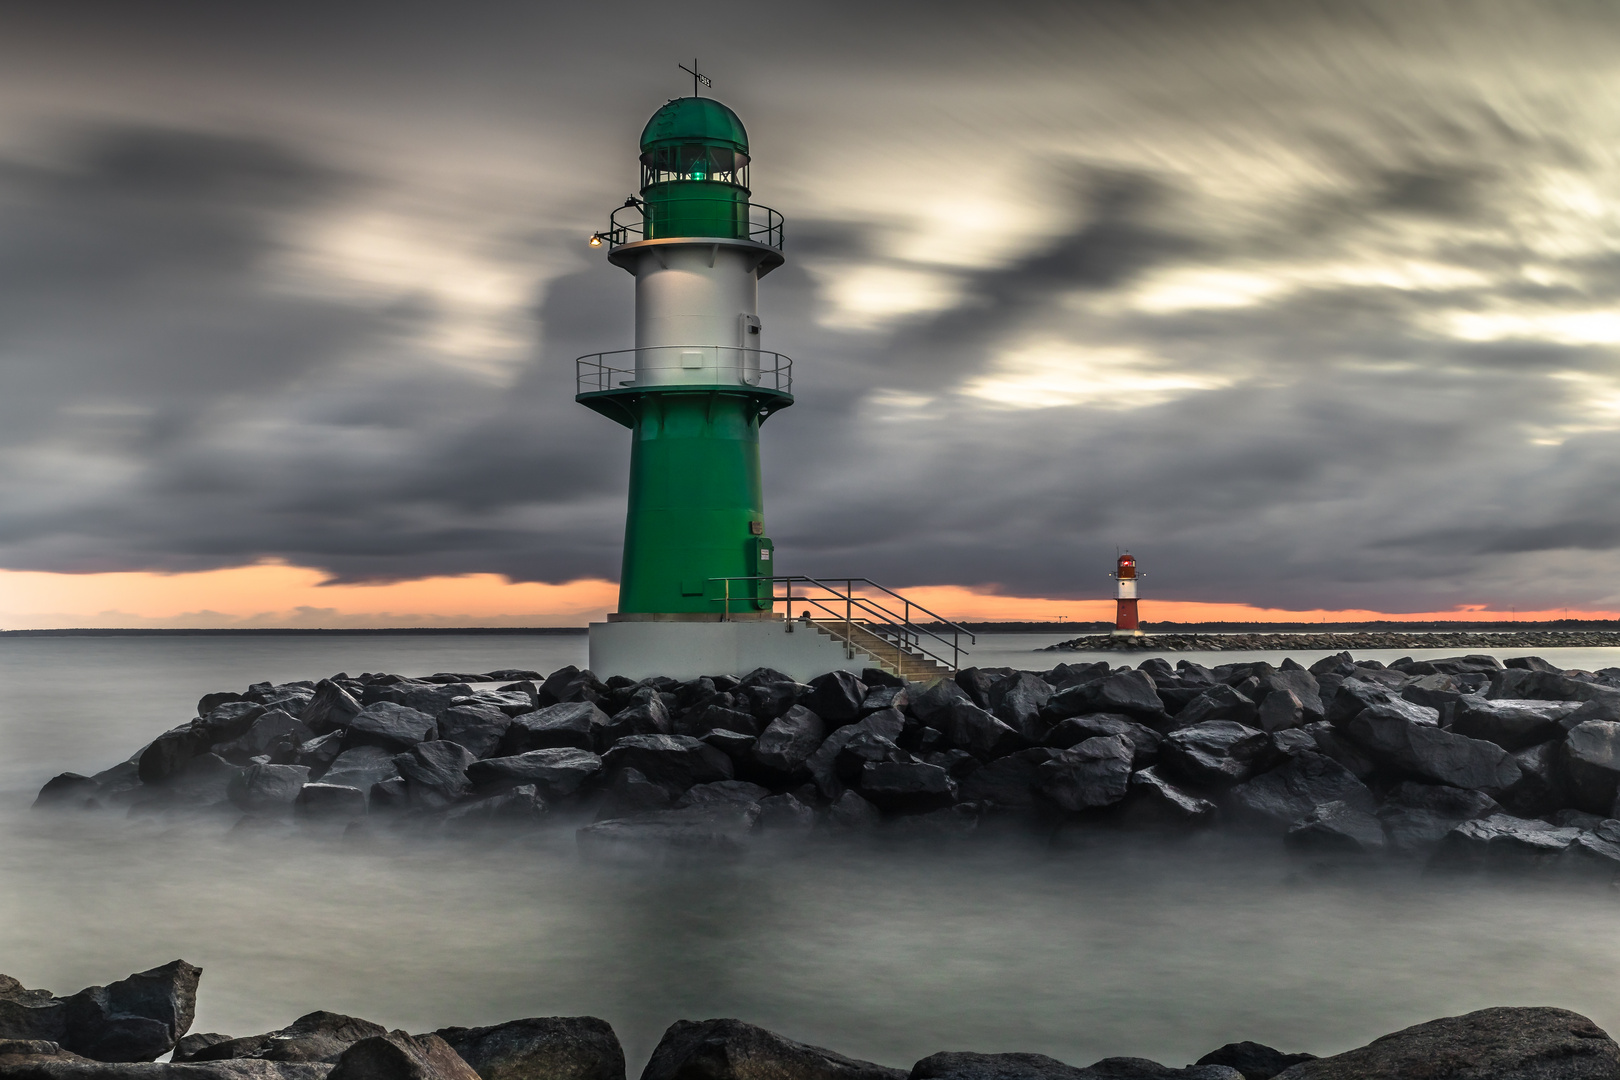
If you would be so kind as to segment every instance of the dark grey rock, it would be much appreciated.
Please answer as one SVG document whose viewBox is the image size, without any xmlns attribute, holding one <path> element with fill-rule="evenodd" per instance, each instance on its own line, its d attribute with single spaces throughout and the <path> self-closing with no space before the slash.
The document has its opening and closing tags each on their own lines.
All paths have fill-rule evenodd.
<svg viewBox="0 0 1620 1080">
<path fill-rule="evenodd" d="M 1331 801 L 1319 805 L 1286 832 L 1285 841 L 1292 850 L 1314 853 L 1366 854 L 1382 850 L 1386 842 L 1383 825 L 1378 818 L 1343 801 Z"/>
<path fill-rule="evenodd" d="M 357 787 L 324 783 L 312 783 L 303 785 L 294 802 L 294 808 L 299 814 L 313 818 L 349 818 L 363 816 L 367 811 L 367 796 L 365 791 Z"/>
<path fill-rule="evenodd" d="M 96 805 L 101 786 L 95 780 L 80 774 L 68 772 L 55 776 L 42 787 L 33 804 L 33 809 L 66 808 L 79 808 Z"/>
<path fill-rule="evenodd" d="M 1297 665 L 1292 668 L 1284 668 L 1267 673 L 1260 678 L 1261 705 L 1272 693 L 1282 690 L 1290 691 L 1302 705 L 1303 723 L 1313 723 L 1325 720 L 1325 710 L 1319 682 L 1313 674 Z"/>
<path fill-rule="evenodd" d="M 249 814 L 273 814 L 289 812 L 308 779 L 310 770 L 306 767 L 290 765 L 256 764 L 245 768 L 228 783 L 227 796 L 233 804 Z"/>
<path fill-rule="evenodd" d="M 1376 807 L 1375 795 L 1358 778 L 1341 764 L 1323 755 L 1307 751 L 1293 755 L 1278 767 L 1234 787 L 1225 795 L 1225 802 L 1235 819 L 1274 830 L 1283 830 L 1303 819 L 1319 806 L 1332 802 L 1340 802 L 1369 815 Z"/>
<path fill-rule="evenodd" d="M 809 681 L 810 691 L 799 703 L 820 718 L 830 729 L 853 722 L 860 717 L 867 692 L 866 685 L 849 672 L 838 670 L 817 677 Z"/>
<path fill-rule="evenodd" d="M 760 812 L 758 824 L 762 830 L 789 832 L 806 832 L 814 827 L 816 820 L 815 810 L 790 793 L 778 794 L 759 799 Z"/>
<path fill-rule="evenodd" d="M 1131 774 L 1127 795 L 1120 812 L 1120 823 L 1132 828 L 1195 827 L 1213 823 L 1217 814 L 1217 807 L 1213 802 L 1186 791 L 1163 778 L 1155 766 Z"/>
<path fill-rule="evenodd" d="M 421 743 L 396 756 L 393 762 L 404 780 L 408 806 L 418 809 L 436 809 L 454 804 L 472 788 L 466 769 L 476 760 L 468 749 L 456 743 L 440 740 Z"/>
<path fill-rule="evenodd" d="M 867 763 L 863 766 L 856 785 L 862 797 L 881 809 L 899 812 L 921 812 L 948 807 L 956 801 L 957 785 L 945 769 L 918 761 L 880 761 Z"/>
<path fill-rule="evenodd" d="M 1499 865 L 1513 868 L 1545 862 L 1562 853 L 1580 833 L 1579 829 L 1555 826 L 1541 820 L 1516 818 L 1501 814 L 1460 823 L 1444 837 L 1431 862 L 1437 866 L 1464 868 Z"/>
<path fill-rule="evenodd" d="M 164 784 L 190 761 L 208 750 L 207 732 L 188 724 L 162 733 L 142 751 L 138 759 L 138 774 L 141 781 L 148 785 Z"/>
<path fill-rule="evenodd" d="M 1059 752 L 1043 746 L 1013 752 L 972 770 L 959 781 L 959 791 L 961 799 L 982 804 L 989 810 L 1029 810 L 1037 805 L 1036 790 L 1040 767 Z"/>
<path fill-rule="evenodd" d="M 324 678 L 316 684 L 314 695 L 299 714 L 299 718 L 315 735 L 323 735 L 345 727 L 362 709 L 362 704 L 335 682 Z"/>
<path fill-rule="evenodd" d="M 1233 722 L 1251 727 L 1257 723 L 1258 710 L 1250 698 L 1229 686 L 1217 685 L 1201 693 L 1176 714 L 1175 725 L 1179 728 L 1220 720 Z"/>
<path fill-rule="evenodd" d="M 811 692 L 807 685 L 788 680 L 747 684 L 739 688 L 735 695 L 737 702 L 746 703 L 748 710 L 764 725 L 781 716 Z"/>
<path fill-rule="evenodd" d="M 300 1017 L 287 1027 L 260 1035 L 220 1040 L 190 1051 L 189 1060 L 202 1062 L 242 1059 L 308 1063 L 312 1062 L 335 1063 L 345 1050 L 362 1039 L 386 1034 L 388 1029 L 364 1019 L 331 1012 L 317 1011 Z"/>
<path fill-rule="evenodd" d="M 343 739 L 346 733 L 346 729 L 337 729 L 300 744 L 290 763 L 309 768 L 312 781 L 320 779 L 330 768 L 343 749 Z"/>
<path fill-rule="evenodd" d="M 594 1017 L 549 1017 L 522 1019 L 488 1027 L 472 1028 L 446 1028 L 435 1032 L 477 1072 L 481 1080 L 625 1080 L 626 1070 L 624 1052 L 610 1024 Z"/>
<path fill-rule="evenodd" d="M 195 806 L 215 805 L 227 801 L 232 784 L 243 771 L 241 767 L 228 762 L 216 755 L 210 753 L 200 755 L 186 763 L 179 771 L 168 778 L 167 791 L 177 802 Z"/>
<path fill-rule="evenodd" d="M 378 702 L 367 706 L 354 716 L 346 729 L 345 746 L 351 748 L 362 746 L 376 746 L 398 753 L 406 750 L 418 743 L 433 739 L 436 730 L 434 717 L 415 709 L 389 702 Z"/>
<path fill-rule="evenodd" d="M 733 762 L 734 769 L 738 766 L 752 767 L 751 751 L 757 740 L 757 736 L 732 730 L 716 729 L 701 737 L 701 741 L 721 751 Z"/>
<path fill-rule="evenodd" d="M 1122 735 L 1132 744 L 1134 768 L 1146 768 L 1157 760 L 1162 736 L 1152 728 L 1119 714 L 1093 714 L 1074 717 L 1062 721 L 1047 732 L 1044 744 L 1055 749 L 1066 749 L 1090 738 Z"/>
<path fill-rule="evenodd" d="M 697 784 L 734 778 L 732 761 L 720 750 L 687 736 L 645 735 L 627 737 L 616 742 L 603 756 L 603 767 L 611 771 L 626 767 L 637 769 L 650 781 L 661 786 L 673 796 Z"/>
<path fill-rule="evenodd" d="M 637 769 L 626 767 L 615 772 L 606 796 L 598 809 L 596 820 L 608 820 L 628 817 L 670 808 L 673 800 L 669 791 L 662 786 L 652 782 Z"/>
<path fill-rule="evenodd" d="M 905 1071 L 845 1057 L 832 1051 L 791 1040 L 759 1027 L 732 1018 L 700 1021 L 678 1021 L 667 1029 L 644 1068 L 641 1080 L 835 1080 L 906 1080 Z"/>
<path fill-rule="evenodd" d="M 1442 730 L 1435 721 L 1437 715 L 1433 709 L 1393 700 L 1365 708 L 1343 726 L 1343 733 L 1374 758 L 1387 766 L 1416 777 L 1474 790 L 1499 791 L 1509 787 L 1520 778 L 1519 766 L 1500 745 Z M 1426 715 L 1414 721 L 1409 710 L 1419 710 Z"/>
<path fill-rule="evenodd" d="M 1579 703 L 1550 702 L 1533 700 L 1491 699 L 1474 696 L 1460 696 L 1455 707 L 1450 728 L 1454 732 L 1468 737 L 1492 742 L 1511 752 L 1562 737 L 1566 731 L 1559 721 L 1578 709 Z"/>
<path fill-rule="evenodd" d="M 371 786 L 399 775 L 393 759 L 394 755 L 384 748 L 375 746 L 363 746 L 348 750 L 340 754 L 321 778 L 322 783 L 330 785 L 350 786 L 369 792 Z"/>
<path fill-rule="evenodd" d="M 1277 1075 L 1279 1080 L 1368 1080 L 1374 1078 L 1441 1080 L 1612 1080 L 1620 1075 L 1620 1048 L 1599 1027 L 1581 1015 L 1561 1009 L 1534 1007 L 1501 1007 L 1430 1021 L 1384 1036 L 1359 1049 L 1295 1065 Z"/>
<path fill-rule="evenodd" d="M 1606 814 L 1615 803 L 1617 788 L 1620 784 L 1620 722 L 1592 720 L 1581 723 L 1570 731 L 1564 744 L 1562 760 L 1571 798 L 1575 806 L 1588 812 Z"/>
<path fill-rule="evenodd" d="M 677 808 L 723 804 L 746 808 L 757 807 L 762 800 L 770 795 L 770 790 L 757 784 L 739 780 L 724 780 L 694 786 L 686 791 L 673 805 Z"/>
<path fill-rule="evenodd" d="M 1491 798 L 1483 793 L 1439 785 L 1422 784 L 1408 781 L 1398 785 L 1390 791 L 1376 815 L 1383 824 L 1389 846 L 1396 851 L 1411 853 L 1428 851 L 1440 842 L 1455 826 L 1463 821 L 1501 813 L 1502 808 Z"/>
<path fill-rule="evenodd" d="M 881 819 L 881 812 L 869 802 L 853 791 L 847 790 L 833 800 L 827 812 L 827 822 L 830 827 L 846 831 L 861 831 L 876 826 Z"/>
<path fill-rule="evenodd" d="M 1125 799 L 1131 774 L 1134 749 L 1130 741 L 1120 734 L 1088 739 L 1057 754 L 1037 767 L 1037 789 L 1060 808 L 1072 812 L 1113 805 Z"/>
<path fill-rule="evenodd" d="M 1611 879 L 1620 871 L 1620 843 L 1588 831 L 1583 830 L 1557 858 L 1555 862 L 1556 868 L 1567 873 Z"/>
<path fill-rule="evenodd" d="M 874 712 L 886 710 L 898 710 L 904 712 L 909 706 L 909 690 L 903 681 L 896 685 L 870 685 L 861 707 L 863 716 Z"/>
<path fill-rule="evenodd" d="M 638 690 L 632 704 L 614 713 L 607 723 L 598 728 L 599 747 L 604 748 L 625 737 L 666 735 L 673 734 L 673 719 L 661 695 L 649 687 Z"/>
<path fill-rule="evenodd" d="M 15 979 L 0 974 L 0 1039 L 45 1041 L 58 1044 L 63 1038 L 66 1028 L 66 1008 L 64 1002 L 46 990 L 29 990 Z"/>
<path fill-rule="evenodd" d="M 608 689 L 588 670 L 583 671 L 570 665 L 550 674 L 539 687 L 537 701 L 541 708 L 560 703 L 596 702 Z"/>
<path fill-rule="evenodd" d="M 1044 1055 L 1029 1053 L 1012 1053 L 990 1054 L 962 1051 L 950 1051 L 930 1055 L 915 1063 L 909 1074 L 909 1080 L 1100 1080 L 1099 1075 L 1091 1070 L 1071 1066 Z"/>
<path fill-rule="evenodd" d="M 1533 699 L 1549 701 L 1588 701 L 1600 699 L 1620 700 L 1620 688 L 1566 674 L 1508 668 L 1492 673 L 1486 697 L 1496 699 Z"/>
<path fill-rule="evenodd" d="M 534 784 L 522 784 L 505 790 L 497 794 L 455 804 L 444 816 L 445 827 L 453 829 L 468 829 L 492 826 L 530 825 L 546 821 L 549 813 L 549 804 Z"/>
<path fill-rule="evenodd" d="M 504 735 L 498 752 L 499 756 L 514 756 L 535 750 L 570 747 L 593 752 L 602 744 L 602 732 L 610 722 L 608 716 L 591 701 L 554 704 L 513 718 Z"/>
<path fill-rule="evenodd" d="M 868 731 L 859 731 L 845 741 L 834 762 L 834 769 L 840 782 L 847 786 L 858 787 L 863 770 L 869 764 L 888 762 L 910 762 L 915 760 L 911 754 L 884 736 Z"/>
<path fill-rule="evenodd" d="M 592 752 L 572 747 L 532 750 L 524 754 L 473 761 L 466 767 L 467 776 L 474 787 L 481 791 L 489 791 L 529 784 L 535 785 L 547 799 L 560 799 L 572 796 L 602 771 L 602 759 Z"/>
<path fill-rule="evenodd" d="M 296 717 L 280 708 L 267 711 L 255 720 L 247 732 L 234 741 L 213 746 L 212 751 L 237 764 L 247 764 L 255 757 L 271 753 L 278 744 L 286 743 L 290 749 L 314 738 L 314 733 Z"/>
<path fill-rule="evenodd" d="M 784 779 L 800 775 L 805 769 L 810 757 L 827 736 L 827 726 L 815 712 L 802 705 L 793 705 L 781 716 L 771 721 L 760 735 L 752 749 L 752 760 L 761 768 Z"/>
<path fill-rule="evenodd" d="M 1330 723 L 1321 722 L 1309 725 L 1303 730 L 1311 736 L 1317 751 L 1343 765 L 1361 780 L 1365 781 L 1375 776 L 1379 771 L 1379 765 L 1362 749 L 1335 729 Z"/>
<path fill-rule="evenodd" d="M 898 740 L 904 728 L 904 717 L 897 709 L 887 708 L 871 713 L 856 723 L 840 727 L 831 732 L 806 760 L 804 767 L 824 799 L 835 799 L 845 788 L 846 782 L 840 778 L 838 770 L 839 755 L 850 741 L 859 735 L 866 734 L 880 736 L 891 743 Z M 850 775 L 858 771 L 859 765 L 855 765 Z"/>
<path fill-rule="evenodd" d="M 1520 771 L 1520 777 L 1514 784 L 1495 794 L 1503 806 L 1519 816 L 1532 817 L 1548 814 L 1568 805 L 1571 800 L 1563 760 L 1563 744 L 1560 739 L 1513 752 L 1512 756 Z"/>
<path fill-rule="evenodd" d="M 1039 741 L 1044 725 L 1040 719 L 1040 713 L 1053 694 L 1053 687 L 1034 673 L 1019 672 L 995 682 L 989 690 L 989 710 L 1002 722 L 1032 741 Z"/>
<path fill-rule="evenodd" d="M 1275 755 L 1275 748 L 1269 734 L 1232 721 L 1214 720 L 1180 728 L 1165 738 L 1160 749 L 1161 769 L 1170 779 L 1201 786 L 1228 787 L 1241 783 L 1265 767 Z"/>
<path fill-rule="evenodd" d="M 464 746 L 475 758 L 487 758 L 497 755 L 507 731 L 513 723 L 512 717 L 502 709 L 489 704 L 469 704 L 455 704 L 440 714 L 437 722 L 438 738 Z"/>
<path fill-rule="evenodd" d="M 326 1080 L 480 1080 L 478 1074 L 446 1043 L 436 1035 L 413 1037 L 402 1031 L 394 1031 L 382 1036 L 374 1036 L 357 1041 L 341 1053 Z"/>
<path fill-rule="evenodd" d="M 944 734 L 950 745 L 972 754 L 981 760 L 989 761 L 1030 745 L 1029 740 L 982 708 L 961 700 L 935 716 L 934 723 Z"/>
<path fill-rule="evenodd" d="M 202 970 L 180 959 L 104 986 L 91 986 L 64 1000 L 63 1048 L 99 1062 L 148 1062 L 171 1050 L 190 1027 L 195 1013 L 196 990 Z"/>
<path fill-rule="evenodd" d="M 940 677 L 921 686 L 913 685 L 908 688 L 908 698 L 910 705 L 910 713 L 925 724 L 944 730 L 943 724 L 947 714 L 958 705 L 973 705 L 971 697 L 951 679 Z"/>
<path fill-rule="evenodd" d="M 752 713 L 718 703 L 710 703 L 694 709 L 676 719 L 674 723 L 674 733 L 701 738 L 714 730 L 728 730 L 756 738 L 764 726 Z"/>
<path fill-rule="evenodd" d="M 1195 1065 L 1221 1065 L 1238 1070 L 1246 1080 L 1271 1080 L 1288 1067 L 1302 1062 L 1316 1060 L 1315 1055 L 1304 1053 L 1287 1054 L 1260 1043 L 1245 1041 L 1225 1045 L 1199 1058 Z"/>
<path fill-rule="evenodd" d="M 1257 724 L 1263 731 L 1276 732 L 1302 726 L 1305 721 L 1305 710 L 1298 696 L 1289 688 L 1278 688 L 1264 698 L 1257 710 Z"/>
<path fill-rule="evenodd" d="M 178 1041 L 170 1059 L 172 1063 L 185 1063 L 193 1060 L 195 1054 L 206 1048 L 220 1043 L 232 1041 L 232 1037 L 221 1033 L 189 1033 Z"/>
</svg>

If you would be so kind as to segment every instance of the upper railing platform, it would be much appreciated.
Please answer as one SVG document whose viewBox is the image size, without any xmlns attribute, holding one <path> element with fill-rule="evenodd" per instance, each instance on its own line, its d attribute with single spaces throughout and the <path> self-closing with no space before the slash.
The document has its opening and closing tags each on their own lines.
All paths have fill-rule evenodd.
<svg viewBox="0 0 1620 1080">
<path fill-rule="evenodd" d="M 780 213 L 766 206 L 724 198 L 672 197 L 660 199 L 652 204 L 633 198 L 612 213 L 609 228 L 592 235 L 593 247 L 605 242 L 610 250 L 649 239 L 672 239 L 685 235 L 746 240 L 780 250 L 783 246 L 784 219 Z"/>
<path fill-rule="evenodd" d="M 582 356 L 576 359 L 576 396 L 614 390 L 736 386 L 792 395 L 792 359 L 781 354 L 757 349 L 707 345 L 703 346 L 659 346 L 618 350 Z"/>
</svg>

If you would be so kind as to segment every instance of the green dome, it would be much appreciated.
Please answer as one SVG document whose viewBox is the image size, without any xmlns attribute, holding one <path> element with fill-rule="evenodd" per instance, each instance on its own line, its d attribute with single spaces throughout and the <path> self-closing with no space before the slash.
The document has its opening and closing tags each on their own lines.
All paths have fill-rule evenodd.
<svg viewBox="0 0 1620 1080">
<path fill-rule="evenodd" d="M 640 144 L 643 153 L 659 148 L 693 143 L 727 148 L 745 155 L 749 153 L 746 130 L 736 114 L 720 102 L 703 97 L 684 97 L 671 100 L 654 114 L 643 131 Z"/>
</svg>

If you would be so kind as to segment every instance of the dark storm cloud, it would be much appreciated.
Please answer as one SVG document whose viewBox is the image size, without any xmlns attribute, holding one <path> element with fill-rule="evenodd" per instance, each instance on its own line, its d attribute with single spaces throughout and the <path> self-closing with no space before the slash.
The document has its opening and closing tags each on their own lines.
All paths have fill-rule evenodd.
<svg viewBox="0 0 1620 1080">
<path fill-rule="evenodd" d="M 1599 8 L 1114 4 L 783 8 L 550 8 L 482 2 L 455 14 L 358 5 L 270 10 L 165 4 L 135 16 L 110 6 L 86 29 L 41 11 L 13 17 L 7 84 L 50 104 L 5 113 L 32 134 L 0 145 L 0 565 L 53 570 L 192 569 L 278 557 L 353 581 L 489 571 L 543 582 L 617 573 L 628 448 L 624 430 L 572 403 L 574 356 L 631 345 L 631 279 L 581 243 L 634 182 L 633 136 L 673 82 L 669 52 L 713 49 L 721 96 L 742 110 L 755 140 L 755 194 L 788 214 L 788 263 L 761 285 L 769 346 L 795 354 L 798 403 L 764 428 L 770 525 L 789 570 L 866 574 L 899 586 L 959 582 L 1036 595 L 1100 596 L 1116 543 L 1143 556 L 1152 595 L 1309 608 L 1620 602 L 1620 580 L 1602 562 L 1620 543 L 1612 469 L 1620 420 L 1620 358 L 1600 316 L 1620 306 L 1620 238 L 1605 217 L 1615 122 L 1602 102 L 1615 19 Z M 874 315 L 837 286 L 864 271 L 936 292 Z M 1551 552 L 1589 570 L 1555 582 L 1542 571 Z"/>
</svg>

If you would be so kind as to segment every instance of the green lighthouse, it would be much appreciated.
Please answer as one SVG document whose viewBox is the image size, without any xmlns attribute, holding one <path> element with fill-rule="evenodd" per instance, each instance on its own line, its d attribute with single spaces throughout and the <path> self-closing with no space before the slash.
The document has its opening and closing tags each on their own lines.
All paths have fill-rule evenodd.
<svg viewBox="0 0 1620 1080">
<path fill-rule="evenodd" d="M 759 278 L 783 263 L 781 215 L 750 202 L 748 136 L 737 114 L 716 100 L 695 96 L 671 100 L 653 115 L 640 137 L 641 191 L 613 214 L 609 228 L 592 237 L 592 246 L 607 246 L 609 260 L 636 278 L 635 348 L 579 358 L 576 400 L 631 430 L 632 462 L 617 621 L 724 621 L 772 616 L 771 582 L 735 580 L 773 576 L 773 546 L 765 532 L 759 452 L 759 426 L 774 412 L 791 404 L 791 360 L 763 349 L 757 299 Z"/>
</svg>

